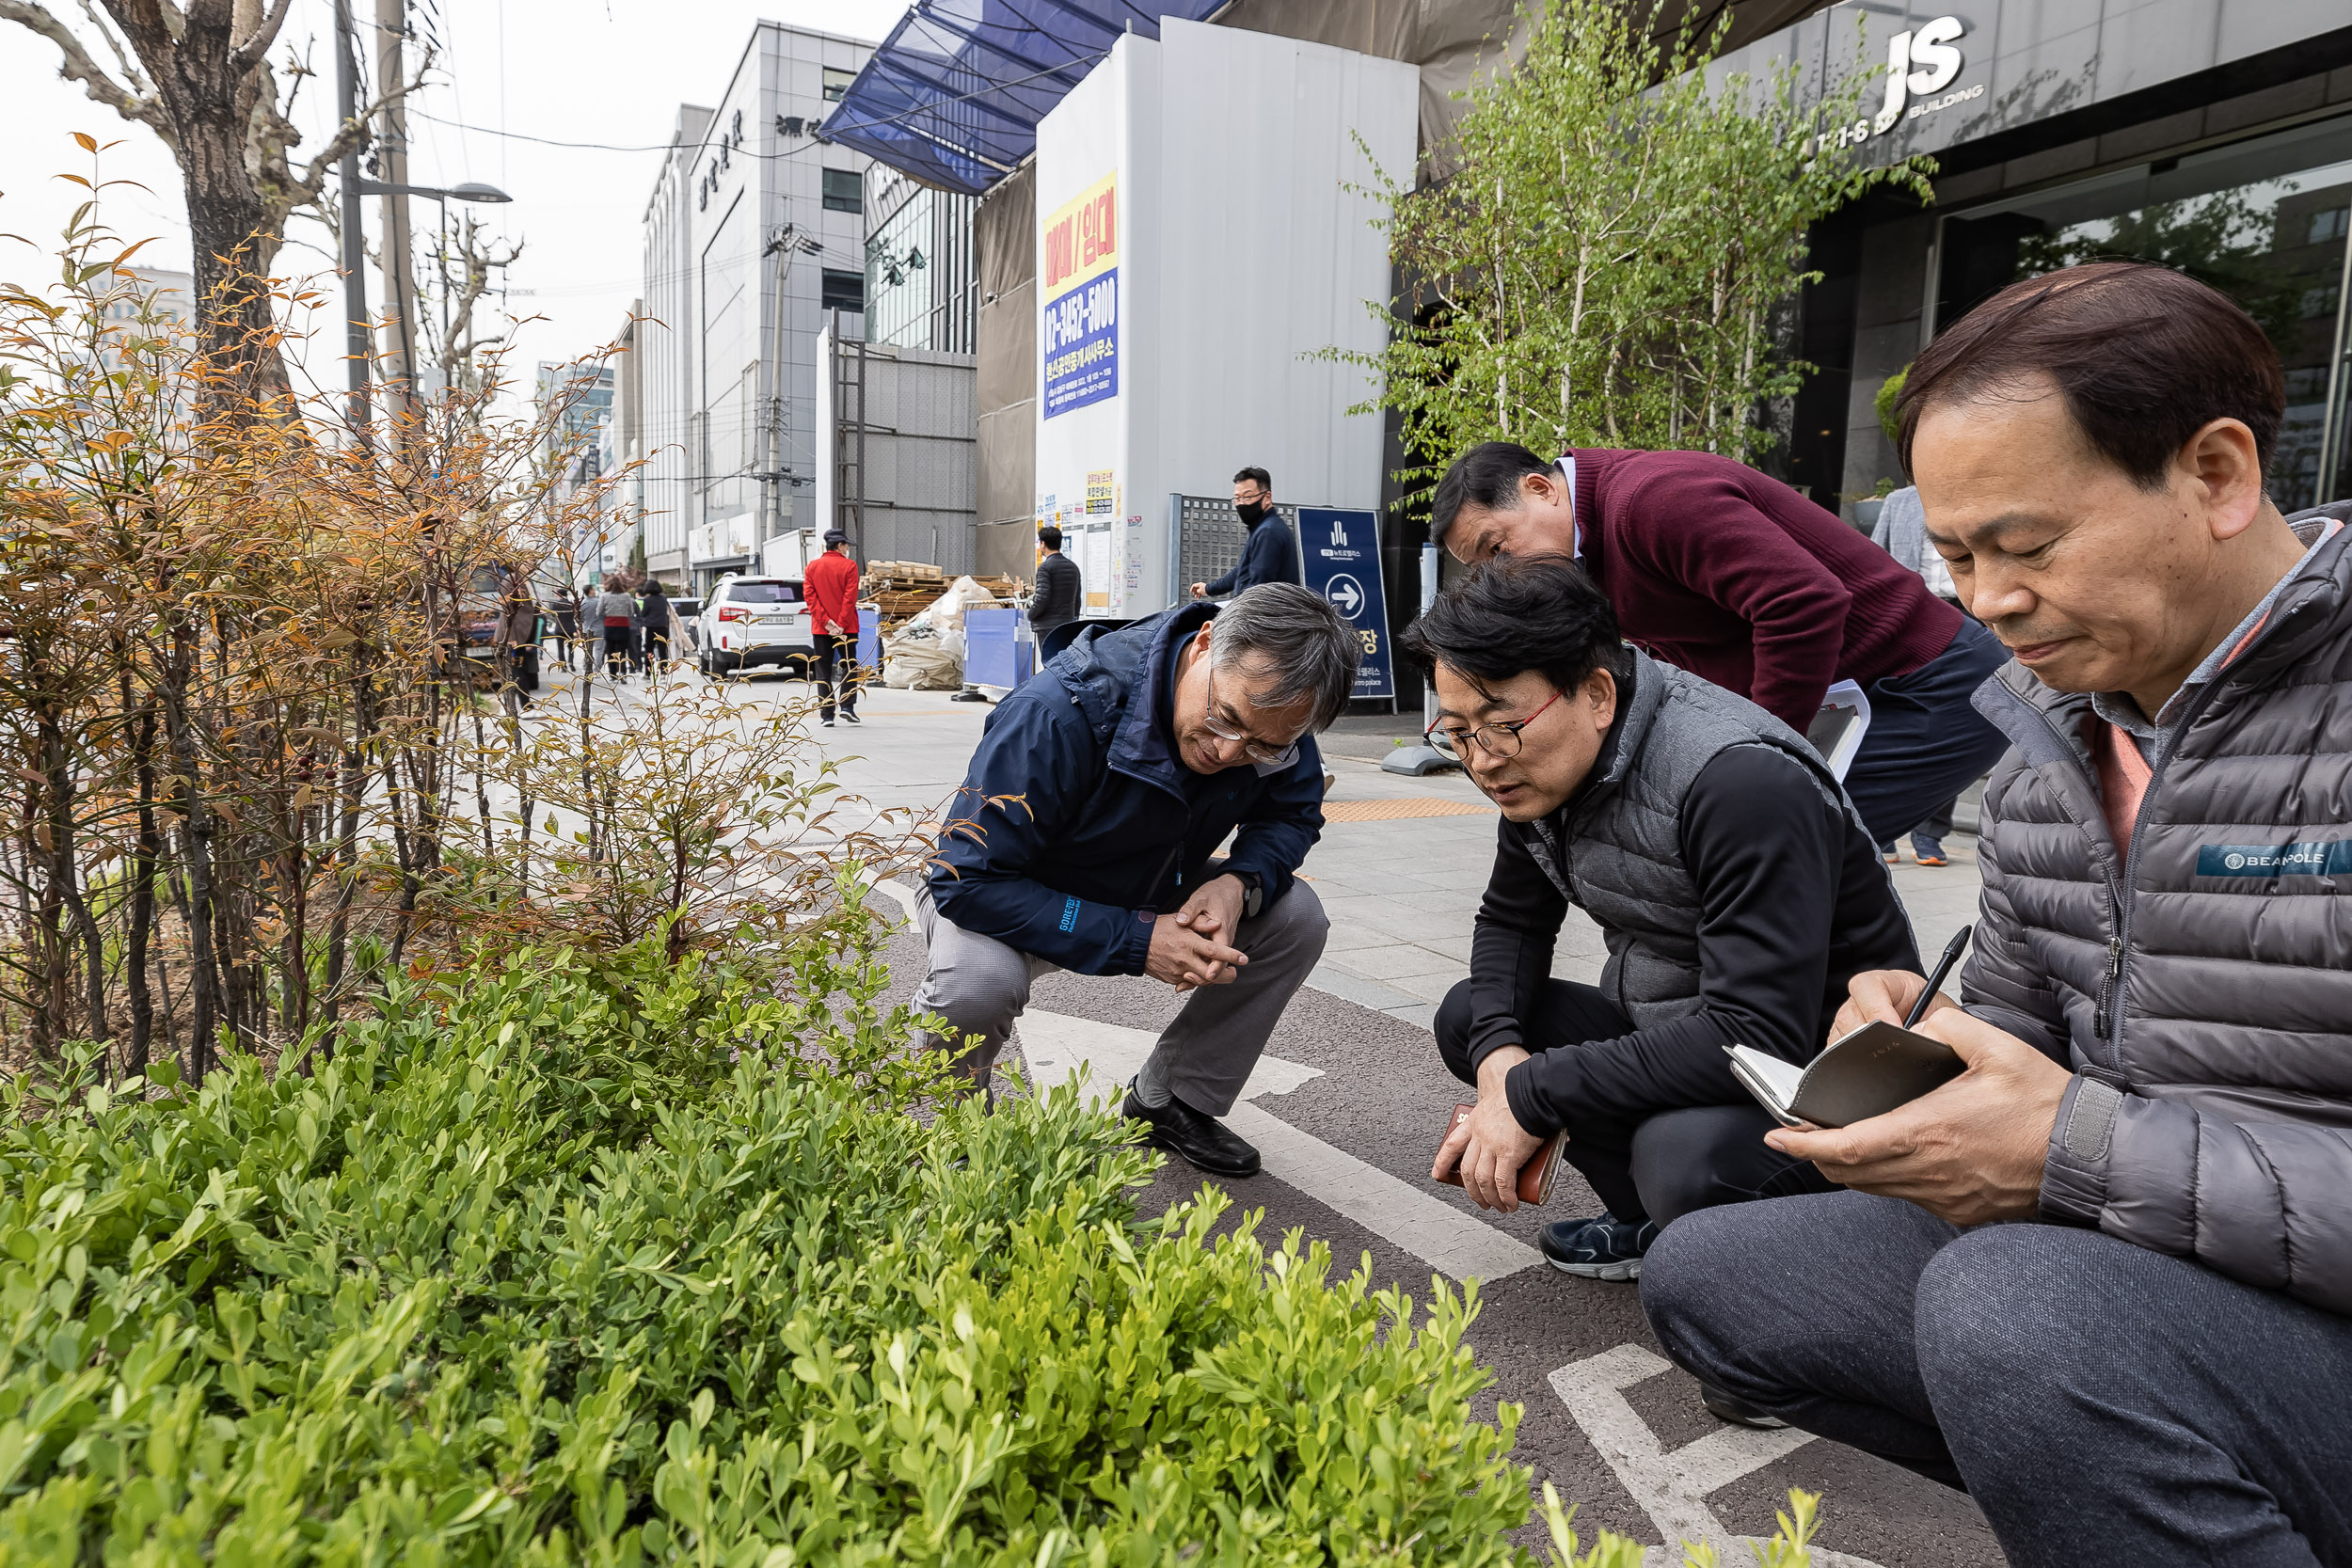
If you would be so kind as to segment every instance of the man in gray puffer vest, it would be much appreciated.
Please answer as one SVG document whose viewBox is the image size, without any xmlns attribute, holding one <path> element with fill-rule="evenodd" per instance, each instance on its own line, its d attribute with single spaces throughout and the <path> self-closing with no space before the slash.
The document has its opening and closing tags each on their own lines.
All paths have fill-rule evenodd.
<svg viewBox="0 0 2352 1568">
<path fill-rule="evenodd" d="M 1487 1207 L 1514 1209 L 1514 1176 L 1544 1137 L 1565 1132 L 1565 1157 L 1586 1178 L 1607 1212 L 1544 1227 L 1539 1245 L 1555 1269 L 1589 1278 L 1632 1280 L 1659 1230 L 1694 1209 L 1827 1187 L 1811 1165 L 1762 1143 L 1772 1120 L 1733 1078 L 1724 1048 L 1738 1042 L 1800 1064 L 1810 1060 L 1856 973 L 1918 963 L 1910 927 L 1867 830 L 1804 739 L 1754 703 L 1623 645 L 1610 601 L 1567 557 L 1503 557 L 1472 567 L 1407 631 L 1403 645 L 1433 668 L 1440 706 L 1432 742 L 1452 752 L 1501 810 L 1495 863 L 1477 916 L 1466 978 L 1438 1008 L 1434 1034 L 1448 1069 L 1479 1090 L 1476 1111 L 1440 1148 L 1431 1176 L 1443 1180 L 1458 1159 L 1464 1189 Z M 1572 903 L 1599 924 L 1610 956 L 1598 987 L 1550 977 L 1554 942 Z"/>
<path fill-rule="evenodd" d="M 1775 1132 L 1770 1141 L 1855 1191 L 1700 1216 L 1662 1237 L 1643 1280 L 1645 1308 L 1677 1361 L 1764 1411 L 1969 1488 L 2012 1564 L 2352 1564 L 2352 546 L 2335 508 L 2283 518 L 2264 487 L 2286 409 L 2280 358 L 2252 317 L 2203 283 L 2149 265 L 2101 262 L 2013 284 L 1946 332 L 1912 367 L 1900 409 L 1905 454 L 1963 598 L 2016 656 L 1978 698 L 2015 743 L 1987 789 L 1979 944 L 1957 1006 L 1940 999 L 1922 1024 L 1968 1062 L 1965 1074 L 1904 1107 L 1836 1132 Z M 1837 1025 L 1900 1016 L 1925 986 L 1915 974 L 1859 975 Z"/>
</svg>

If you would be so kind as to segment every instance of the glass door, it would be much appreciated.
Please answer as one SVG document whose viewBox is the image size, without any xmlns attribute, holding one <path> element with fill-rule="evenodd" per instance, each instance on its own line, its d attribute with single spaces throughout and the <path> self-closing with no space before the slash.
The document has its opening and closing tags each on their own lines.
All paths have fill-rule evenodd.
<svg viewBox="0 0 2352 1568">
<path fill-rule="evenodd" d="M 2285 513 L 2352 495 L 2352 430 L 2347 430 L 2346 404 L 2352 398 L 2352 363 L 2347 363 L 2346 299 L 2352 281 L 2352 116 L 2171 159 L 2165 159 L 1956 213 L 1943 219 L 1936 323 L 1947 325 L 2009 282 L 2090 261 L 2133 259 L 2173 267 L 2208 282 L 2238 301 L 2260 323 L 2280 353 L 2286 382 L 2286 417 L 2268 474 L 2272 498 Z"/>
</svg>

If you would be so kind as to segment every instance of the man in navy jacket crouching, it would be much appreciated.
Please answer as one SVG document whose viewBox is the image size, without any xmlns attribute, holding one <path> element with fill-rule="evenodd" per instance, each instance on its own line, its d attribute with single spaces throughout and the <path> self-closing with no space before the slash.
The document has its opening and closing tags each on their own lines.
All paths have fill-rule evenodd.
<svg viewBox="0 0 2352 1568">
<path fill-rule="evenodd" d="M 1090 628 L 992 713 L 917 904 L 930 966 L 914 1006 L 946 1018 L 955 1033 L 927 1042 L 958 1053 L 958 1067 L 983 1086 L 1036 977 L 1057 969 L 1090 974 L 1148 974 L 1189 995 L 1131 1085 L 1123 1112 L 1152 1127 L 1153 1141 L 1210 1174 L 1248 1178 L 1259 1169 L 1258 1151 L 1221 1125 L 1292 996 L 1320 958 L 1328 925 L 1315 894 L 1294 876 L 1322 829 L 1320 755 L 1311 736 L 1343 711 L 1354 685 L 1359 637 L 1320 596 L 1292 583 L 1249 588 L 1221 610 L 1200 604 L 1111 631 Z"/>
</svg>

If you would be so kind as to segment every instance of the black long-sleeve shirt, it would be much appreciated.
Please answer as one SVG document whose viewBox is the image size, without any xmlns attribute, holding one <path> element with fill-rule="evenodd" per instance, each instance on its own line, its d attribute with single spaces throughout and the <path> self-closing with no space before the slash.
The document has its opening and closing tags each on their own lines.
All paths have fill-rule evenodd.
<svg viewBox="0 0 2352 1568">
<path fill-rule="evenodd" d="M 1728 749 L 1702 769 L 1681 804 L 1678 847 L 1700 892 L 1698 1012 L 1613 1038 L 1539 1048 L 1521 1024 L 1546 981 L 1567 902 L 1533 857 L 1544 848 L 1533 832 L 1502 822 L 1496 863 L 1475 925 L 1470 963 L 1474 1005 L 1469 1044 L 1473 1064 L 1502 1044 L 1521 1044 L 1537 1053 L 1506 1075 L 1506 1092 L 1514 1116 L 1527 1131 L 1546 1135 L 1563 1123 L 1565 1107 L 1633 1120 L 1673 1107 L 1746 1102 L 1723 1047 L 1739 1042 L 1799 1064 L 1818 1054 L 1851 975 L 1870 969 L 1920 966 L 1910 924 L 1867 832 L 1830 801 L 1796 759 L 1760 744 Z"/>
</svg>

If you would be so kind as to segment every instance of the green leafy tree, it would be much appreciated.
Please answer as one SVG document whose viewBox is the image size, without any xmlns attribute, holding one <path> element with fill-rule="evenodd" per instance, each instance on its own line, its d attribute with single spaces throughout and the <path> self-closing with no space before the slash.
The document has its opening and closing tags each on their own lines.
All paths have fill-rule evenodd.
<svg viewBox="0 0 2352 1568">
<path fill-rule="evenodd" d="M 1745 460 L 1770 444 L 1755 417 L 1760 403 L 1793 392 L 1807 367 L 1777 351 L 1774 316 L 1804 282 L 1807 226 L 1875 187 L 1891 185 L 1929 198 L 1926 159 L 1865 169 L 1852 150 L 1814 135 L 1818 125 L 1854 120 L 1870 76 L 1861 71 L 1820 104 L 1800 103 L 1794 65 L 1760 83 L 1736 73 L 1710 89 L 1703 72 L 1724 33 L 1657 42 L 1612 0 L 1564 0 L 1522 20 L 1524 57 L 1470 90 L 1450 179 L 1409 192 L 1381 175 L 1393 209 L 1391 253 L 1408 284 L 1402 299 L 1374 305 L 1391 325 L 1386 350 L 1351 358 L 1374 370 L 1384 388 L 1375 404 L 1402 413 L 1410 483 L 1427 484 L 1463 447 L 1499 437 L 1554 451 L 1575 444 L 1706 449 Z"/>
</svg>

